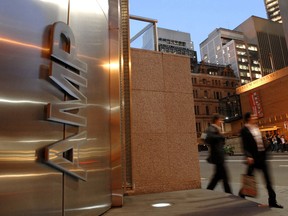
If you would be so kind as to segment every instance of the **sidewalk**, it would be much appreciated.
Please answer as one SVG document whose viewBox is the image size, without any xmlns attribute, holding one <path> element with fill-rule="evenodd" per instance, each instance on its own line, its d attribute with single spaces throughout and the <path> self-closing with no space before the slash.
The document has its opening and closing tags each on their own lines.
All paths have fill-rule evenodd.
<svg viewBox="0 0 288 216">
<path fill-rule="evenodd" d="M 193 190 L 188 190 L 172 192 L 159 193 L 142 195 L 128 196 L 124 196 L 124 206 L 121 208 L 113 208 L 103 215 L 106 216 L 179 216 L 222 216 L 226 215 L 241 216 L 288 216 L 288 206 L 286 205 L 286 209 L 277 209 L 266 207 L 258 207 L 258 203 L 232 195 L 217 191 L 212 191 L 204 189 L 195 189 Z M 172 205 L 168 207 L 157 208 L 150 206 L 157 203 L 171 203 Z M 285 197 L 286 202 L 281 203 L 284 207 L 287 202 Z"/>
</svg>

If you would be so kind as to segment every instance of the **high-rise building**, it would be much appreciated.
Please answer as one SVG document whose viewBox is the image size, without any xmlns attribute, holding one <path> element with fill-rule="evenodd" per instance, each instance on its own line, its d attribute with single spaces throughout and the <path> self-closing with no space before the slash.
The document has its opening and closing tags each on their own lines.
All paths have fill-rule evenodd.
<svg viewBox="0 0 288 216">
<path fill-rule="evenodd" d="M 288 66 L 288 52 L 284 34 L 282 24 L 258 17 L 252 16 L 245 21 L 233 30 L 230 30 L 221 28 L 217 29 L 210 34 L 207 39 L 203 41 L 200 45 L 201 59 L 206 62 L 210 63 L 223 64 L 225 65 L 230 64 L 235 74 L 240 80 L 242 85 L 262 77 L 274 71 Z"/>
<path fill-rule="evenodd" d="M 268 19 L 275 22 L 282 23 L 282 15 L 279 5 L 279 1 L 277 0 L 264 0 L 266 10 Z"/>
<path fill-rule="evenodd" d="M 264 0 L 265 5 L 268 19 L 269 19 L 272 21 L 282 23 L 284 32 L 285 32 L 286 41 L 287 47 L 288 45 L 288 4 L 287 0 Z"/>
<path fill-rule="evenodd" d="M 278 0 L 279 2 L 279 7 L 281 11 L 281 16 L 283 28 L 286 39 L 286 43 L 288 47 L 288 1 L 286 0 Z"/>
<path fill-rule="evenodd" d="M 219 28 L 210 33 L 207 39 L 203 41 L 200 45 L 201 59 L 208 63 L 213 63 L 225 65 L 230 65 L 235 74 L 241 81 L 242 85 L 252 81 L 258 78 L 262 77 L 261 69 L 259 61 L 258 48 L 257 44 L 247 43 L 245 40 L 245 36 L 242 32 L 221 28 Z"/>
<path fill-rule="evenodd" d="M 262 18 L 254 16 L 251 17 L 234 29 L 241 32 L 245 35 L 245 41 L 250 44 L 254 44 L 258 46 L 259 60 L 261 65 L 262 77 L 270 73 L 288 66 L 288 52 L 283 29 L 282 24 L 275 22 Z"/>
</svg>

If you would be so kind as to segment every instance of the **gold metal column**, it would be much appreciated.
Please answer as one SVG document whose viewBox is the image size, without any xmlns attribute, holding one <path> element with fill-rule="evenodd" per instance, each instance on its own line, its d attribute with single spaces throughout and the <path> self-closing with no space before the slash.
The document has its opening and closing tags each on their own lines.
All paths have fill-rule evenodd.
<svg viewBox="0 0 288 216">
<path fill-rule="evenodd" d="M 123 145 L 122 153 L 126 155 L 123 156 L 123 172 L 124 188 L 126 192 L 127 187 L 131 189 L 133 184 L 132 181 L 132 164 L 131 157 L 132 159 L 131 150 L 131 129 L 130 108 L 131 110 L 130 103 L 131 75 L 130 52 L 130 39 L 129 16 L 129 0 L 120 0 L 121 16 L 121 31 L 120 35 L 121 39 L 121 52 L 123 57 L 122 60 L 122 66 L 120 86 L 121 96 L 121 123 L 122 147 Z"/>
</svg>

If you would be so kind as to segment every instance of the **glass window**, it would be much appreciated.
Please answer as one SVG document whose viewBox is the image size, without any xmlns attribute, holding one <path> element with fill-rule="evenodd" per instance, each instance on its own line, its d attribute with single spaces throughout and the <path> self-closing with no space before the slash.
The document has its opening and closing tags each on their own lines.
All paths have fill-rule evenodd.
<svg viewBox="0 0 288 216">
<path fill-rule="evenodd" d="M 245 49 L 247 47 L 243 44 L 237 44 L 236 47 L 241 49 Z"/>
<path fill-rule="evenodd" d="M 257 79 L 262 77 L 262 75 L 260 74 L 255 74 L 255 76 Z"/>
</svg>

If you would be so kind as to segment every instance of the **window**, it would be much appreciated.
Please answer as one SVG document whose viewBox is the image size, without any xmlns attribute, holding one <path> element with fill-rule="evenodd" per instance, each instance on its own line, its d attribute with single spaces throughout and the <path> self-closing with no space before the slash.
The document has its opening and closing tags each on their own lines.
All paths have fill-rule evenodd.
<svg viewBox="0 0 288 216">
<path fill-rule="evenodd" d="M 256 46 L 254 46 L 250 45 L 249 47 L 248 45 L 248 50 L 255 51 L 257 51 L 258 50 Z"/>
<path fill-rule="evenodd" d="M 249 69 L 248 66 L 244 65 L 241 65 L 240 63 L 239 67 L 240 69 L 247 70 Z"/>
<path fill-rule="evenodd" d="M 244 51 L 237 51 L 237 54 L 240 55 L 246 55 L 246 52 Z"/>
<path fill-rule="evenodd" d="M 193 90 L 193 96 L 194 98 L 198 98 L 198 90 Z"/>
<path fill-rule="evenodd" d="M 197 122 L 196 123 L 196 131 L 200 133 L 201 131 L 201 123 Z"/>
<path fill-rule="evenodd" d="M 194 106 L 194 109 L 195 115 L 199 115 L 200 114 L 199 110 L 199 106 Z"/>
<path fill-rule="evenodd" d="M 260 74 L 255 74 L 255 76 L 257 79 L 262 77 L 262 75 Z"/>
<path fill-rule="evenodd" d="M 248 59 L 246 58 L 238 58 L 238 61 L 241 62 L 248 62 Z"/>
<path fill-rule="evenodd" d="M 206 111 L 206 115 L 209 115 L 209 107 L 207 106 L 205 107 Z"/>
<path fill-rule="evenodd" d="M 251 67 L 252 71 L 261 71 L 260 67 L 255 67 L 253 66 Z"/>
<path fill-rule="evenodd" d="M 192 78 L 192 84 L 197 84 L 197 79 L 196 78 Z"/>
<path fill-rule="evenodd" d="M 204 98 L 208 98 L 208 91 L 206 90 L 204 90 Z"/>
<path fill-rule="evenodd" d="M 247 47 L 243 44 L 237 44 L 236 47 L 240 49 L 245 49 Z"/>
</svg>

